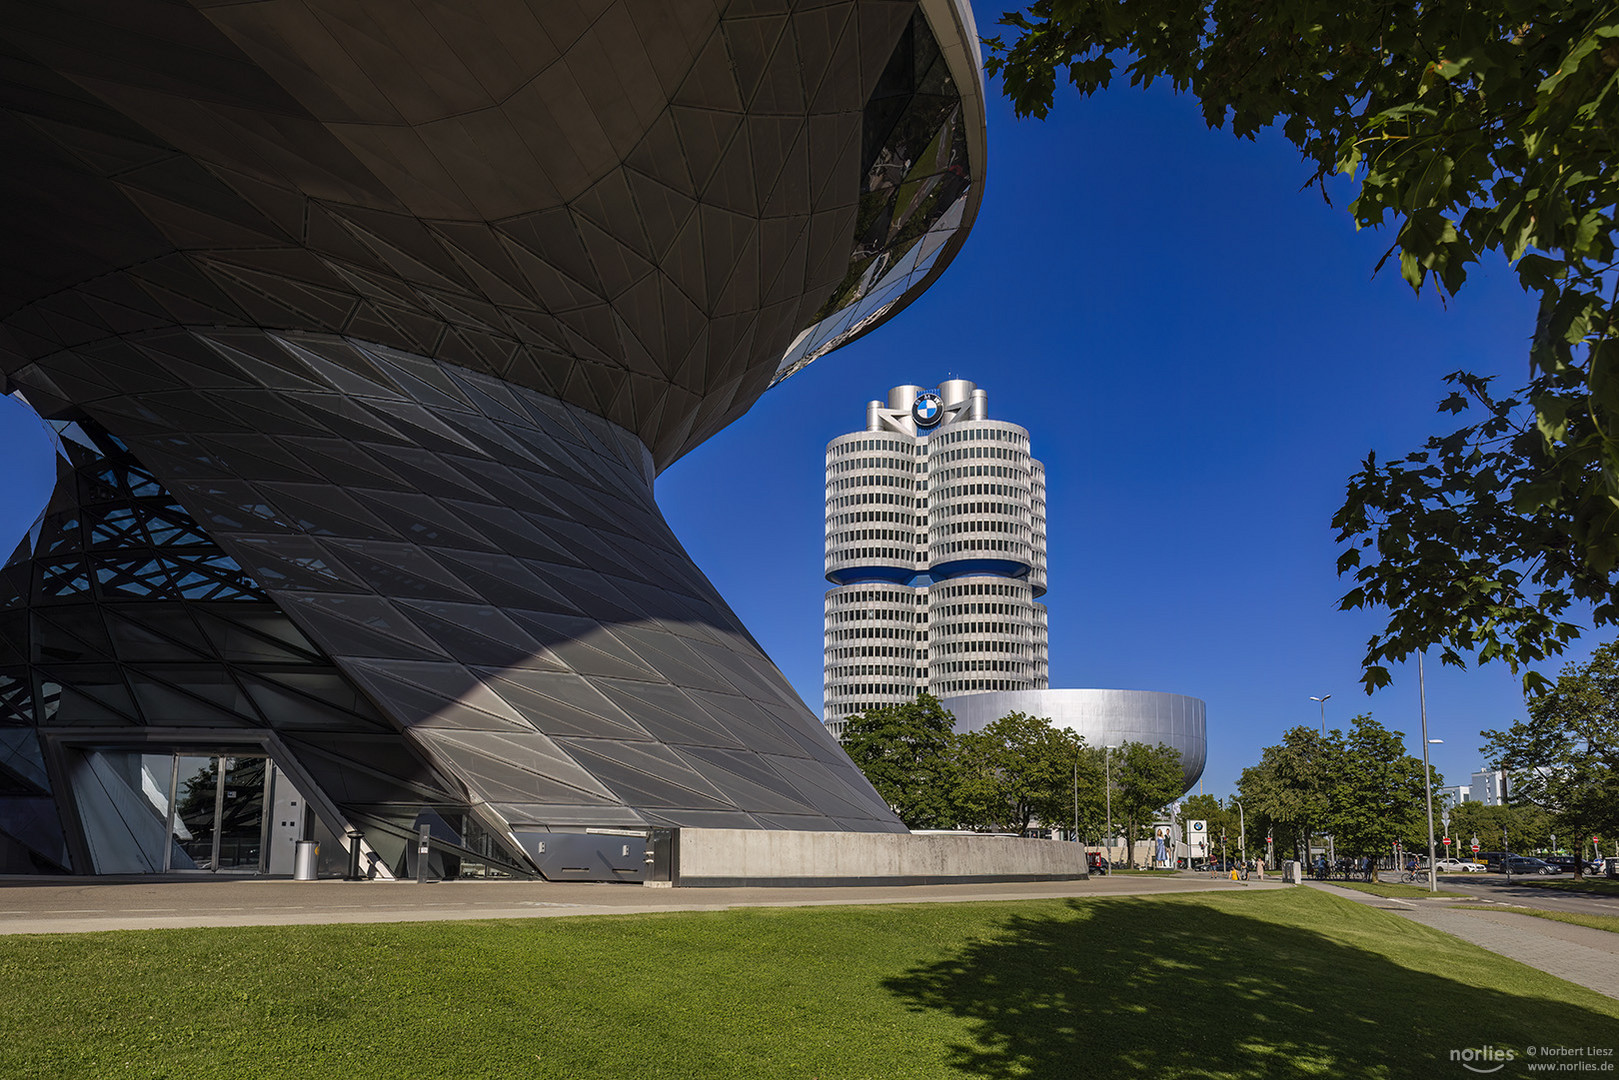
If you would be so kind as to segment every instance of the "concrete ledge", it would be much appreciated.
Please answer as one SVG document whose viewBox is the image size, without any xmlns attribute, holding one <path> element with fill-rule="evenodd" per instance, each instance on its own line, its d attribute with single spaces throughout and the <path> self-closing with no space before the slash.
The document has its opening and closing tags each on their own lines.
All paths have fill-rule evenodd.
<svg viewBox="0 0 1619 1080">
<path fill-rule="evenodd" d="M 924 835 L 681 828 L 674 884 L 685 887 L 832 887 L 1072 880 L 1088 877 L 1084 845 L 1047 840 L 967 835 Z"/>
<path fill-rule="evenodd" d="M 770 879 L 742 878 L 730 879 L 724 878 L 682 879 L 678 885 L 689 888 L 815 888 L 883 887 L 921 885 L 975 884 L 1070 880 L 1078 880 L 1086 876 L 1078 874 L 1054 875 L 993 875 L 944 877 L 840 878 L 784 878 Z"/>
</svg>

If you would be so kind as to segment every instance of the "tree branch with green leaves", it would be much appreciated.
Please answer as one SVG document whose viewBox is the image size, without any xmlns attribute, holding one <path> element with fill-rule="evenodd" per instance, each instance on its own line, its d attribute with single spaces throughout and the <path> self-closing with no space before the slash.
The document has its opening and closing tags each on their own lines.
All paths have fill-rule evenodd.
<svg viewBox="0 0 1619 1080">
<path fill-rule="evenodd" d="M 1044 117 L 1053 106 L 1060 74 L 1083 96 L 1107 89 L 1121 72 L 1134 87 L 1165 81 L 1199 100 L 1206 123 L 1248 139 L 1273 126 L 1299 150 L 1324 196 L 1331 177 L 1348 177 L 1357 187 L 1348 211 L 1357 227 L 1392 230 L 1389 254 L 1412 289 L 1456 293 L 1486 252 L 1504 257 L 1539 307 L 1528 341 L 1525 383 L 1514 393 L 1493 397 L 1484 378 L 1457 372 L 1442 412 L 1472 412 L 1476 420 L 1392 462 L 1368 455 L 1333 522 L 1345 549 L 1338 568 L 1355 579 L 1341 606 L 1383 608 L 1389 620 L 1366 648 L 1363 679 L 1369 690 L 1389 682 L 1388 664 L 1436 646 L 1448 663 L 1501 661 L 1524 673 L 1526 689 L 1548 685 L 1533 669 L 1579 634 L 1572 605 L 1589 605 L 1596 626 L 1619 623 L 1619 318 L 1614 236 L 1619 174 L 1613 167 L 1619 112 L 1619 3 L 1551 0 L 1345 5 L 1306 0 L 1228 0 L 1194 5 L 1166 0 L 1043 0 L 1002 16 L 1006 33 L 987 39 L 989 67 L 1020 115 Z"/>
</svg>

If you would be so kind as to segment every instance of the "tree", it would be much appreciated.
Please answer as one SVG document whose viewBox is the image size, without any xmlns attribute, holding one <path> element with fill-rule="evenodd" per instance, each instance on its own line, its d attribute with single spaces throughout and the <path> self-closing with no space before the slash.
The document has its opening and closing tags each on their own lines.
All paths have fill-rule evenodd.
<svg viewBox="0 0 1619 1080">
<path fill-rule="evenodd" d="M 1311 727 L 1299 726 L 1284 733 L 1282 743 L 1262 749 L 1260 763 L 1243 770 L 1237 787 L 1246 809 L 1264 822 L 1279 837 L 1278 846 L 1292 845 L 1295 859 L 1308 863 L 1312 834 L 1321 828 L 1328 814 L 1327 790 L 1338 745 Z"/>
<path fill-rule="evenodd" d="M 1163 744 L 1151 745 L 1135 742 L 1124 742 L 1113 755 L 1111 770 L 1115 792 L 1113 804 L 1126 823 L 1127 865 L 1134 868 L 1134 843 L 1142 827 L 1150 822 L 1150 817 L 1183 792 L 1185 783 L 1180 751 Z"/>
<path fill-rule="evenodd" d="M 850 718 L 842 739 L 844 749 L 902 821 L 910 828 L 953 828 L 952 786 L 954 775 L 954 717 L 931 695 L 923 692 L 913 702 L 873 709 Z"/>
<path fill-rule="evenodd" d="M 960 822 L 978 828 L 1022 833 L 1036 819 L 1049 826 L 1058 827 L 1072 817 L 1077 762 L 1085 803 L 1094 804 L 1100 786 L 1096 768 L 1085 753 L 1083 740 L 1068 730 L 1054 728 L 1048 719 L 1014 712 L 959 738 L 954 788 L 956 812 Z"/>
<path fill-rule="evenodd" d="M 1222 800 L 1211 794 L 1197 794 L 1182 799 L 1177 817 L 1182 821 L 1203 820 L 1207 822 L 1208 835 L 1216 838 L 1224 832 L 1234 835 L 1238 833 L 1239 815 L 1232 809 L 1228 809 Z"/>
<path fill-rule="evenodd" d="M 1600 646 L 1585 664 L 1569 664 L 1548 692 L 1528 701 L 1529 719 L 1516 722 L 1506 731 L 1483 731 L 1488 743 L 1483 749 L 1491 768 L 1503 769 L 1508 775 L 1507 797 L 1517 803 L 1529 803 L 1550 815 L 1556 828 L 1566 836 L 1619 835 L 1619 642 Z"/>
<path fill-rule="evenodd" d="M 1450 813 L 1450 830 L 1464 852 L 1457 857 L 1471 857 L 1471 840 L 1477 836 L 1482 851 L 1501 850 L 1524 852 L 1538 850 L 1549 842 L 1552 830 L 1551 818 L 1537 807 L 1530 805 L 1511 806 L 1466 802 L 1452 807 Z"/>
<path fill-rule="evenodd" d="M 1324 197 L 1328 178 L 1341 174 L 1359 185 L 1348 210 L 1357 228 L 1389 226 L 1401 274 L 1416 291 L 1431 283 L 1442 295 L 1462 288 L 1471 265 L 1489 252 L 1505 257 L 1540 307 L 1530 338 L 1528 383 L 1515 393 L 1497 394 L 1483 378 L 1457 371 L 1441 412 L 1478 411 L 1476 420 L 1391 463 L 1369 454 L 1333 521 L 1344 548 L 1338 568 L 1356 581 L 1340 606 L 1386 608 L 1386 628 L 1367 643 L 1362 676 L 1369 690 L 1390 681 L 1386 664 L 1437 645 L 1444 663 L 1501 660 L 1524 673 L 1526 689 L 1545 688 L 1533 665 L 1561 651 L 1580 631 L 1564 614 L 1574 602 L 1590 603 L 1595 626 L 1619 622 L 1619 283 L 1614 240 L 1619 171 L 1611 167 L 1619 131 L 1619 3 L 1609 0 L 1437 0 L 1419 5 L 1348 5 L 1317 0 L 1260 0 L 1239 4 L 1169 0 L 1041 0 L 1001 18 L 1010 35 L 988 39 L 988 64 L 1021 115 L 1046 116 L 1060 71 L 1083 95 L 1107 88 L 1122 61 L 1132 86 L 1164 79 L 1199 99 L 1207 123 L 1249 138 L 1272 124 L 1299 149 Z"/>
<path fill-rule="evenodd" d="M 1263 832 L 1256 832 L 1262 823 L 1254 813 L 1239 814 L 1236 808 L 1236 800 L 1229 798 L 1223 800 L 1211 794 L 1196 794 L 1181 799 L 1176 817 L 1182 826 L 1192 820 L 1206 820 L 1207 836 L 1212 845 L 1217 845 L 1219 836 L 1225 835 L 1231 838 L 1230 842 L 1236 850 L 1263 850 Z M 1245 823 L 1249 832 L 1247 844 L 1243 842 L 1241 828 Z M 1215 846 L 1210 850 L 1217 854 L 1219 849 Z M 1262 841 L 1255 844 L 1256 835 Z M 1249 808 L 1244 801 L 1244 811 Z"/>
<path fill-rule="evenodd" d="M 1340 738 L 1327 781 L 1327 809 L 1325 824 L 1332 833 L 1339 853 L 1378 854 L 1388 850 L 1396 838 L 1409 847 L 1427 849 L 1427 826 L 1424 765 L 1421 759 L 1406 753 L 1402 733 L 1390 732 L 1365 713 L 1352 719 L 1350 732 Z M 1443 778 L 1435 774 L 1434 783 L 1439 784 Z"/>
</svg>

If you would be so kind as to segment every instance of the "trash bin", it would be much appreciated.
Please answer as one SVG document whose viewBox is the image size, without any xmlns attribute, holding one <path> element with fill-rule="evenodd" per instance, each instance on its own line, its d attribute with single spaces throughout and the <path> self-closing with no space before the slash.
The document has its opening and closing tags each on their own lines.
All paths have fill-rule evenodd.
<svg viewBox="0 0 1619 1080">
<path fill-rule="evenodd" d="M 355 881 L 364 880 L 361 871 L 361 843 L 364 837 L 363 831 L 351 828 L 345 831 L 348 842 L 348 867 L 346 880 Z"/>
<path fill-rule="evenodd" d="M 296 845 L 293 879 L 297 881 L 316 881 L 319 852 L 319 843 L 312 840 L 299 840 Z"/>
</svg>

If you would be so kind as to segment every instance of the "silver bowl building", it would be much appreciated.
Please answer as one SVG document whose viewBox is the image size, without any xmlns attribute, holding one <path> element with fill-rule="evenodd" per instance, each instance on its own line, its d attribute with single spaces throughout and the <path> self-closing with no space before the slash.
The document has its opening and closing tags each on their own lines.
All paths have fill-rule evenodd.
<svg viewBox="0 0 1619 1080">
<path fill-rule="evenodd" d="M 1206 705 L 1202 699 L 1180 694 L 1157 691 L 1106 689 L 1037 689 L 969 694 L 942 699 L 941 704 L 955 717 L 957 732 L 977 731 L 1013 711 L 1050 719 L 1053 726 L 1075 732 L 1093 749 L 1130 743 L 1167 746 L 1179 752 L 1183 774 L 1183 791 L 1190 791 L 1200 779 L 1207 760 Z"/>
<path fill-rule="evenodd" d="M 893 833 L 902 827 L 685 554 L 652 500 L 655 475 L 745 411 L 770 385 L 895 315 L 949 264 L 976 216 L 985 164 L 983 88 L 966 0 L 773 4 L 664 0 L 446 5 L 125 2 L 31 9 L 0 26 L 9 62 L 0 97 L 8 158 L 0 287 L 0 376 L 45 419 L 59 455 L 55 497 L 0 578 L 0 874 L 276 870 L 292 838 L 319 837 L 363 853 L 373 873 L 414 873 L 423 830 L 434 874 L 636 875 L 636 866 L 571 864 L 556 837 L 663 826 Z"/>
</svg>

